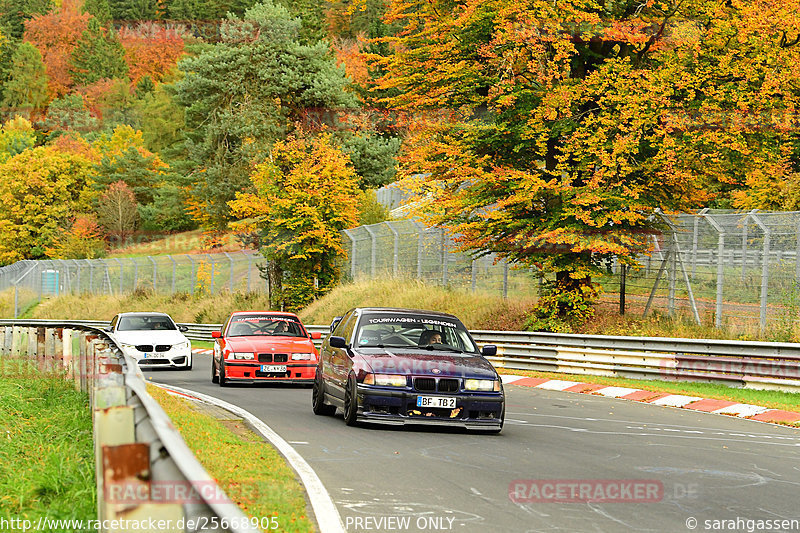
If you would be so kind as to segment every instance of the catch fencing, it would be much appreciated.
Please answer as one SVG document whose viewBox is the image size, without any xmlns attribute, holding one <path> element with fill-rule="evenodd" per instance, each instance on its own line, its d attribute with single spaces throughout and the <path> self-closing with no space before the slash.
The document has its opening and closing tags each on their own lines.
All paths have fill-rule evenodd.
<svg viewBox="0 0 800 533">
<path fill-rule="evenodd" d="M 0 378 L 5 370 L 26 376 L 33 372 L 54 373 L 74 382 L 76 388 L 88 393 L 93 411 L 93 431 L 100 531 L 131 531 L 129 527 L 112 525 L 147 519 L 169 521 L 174 531 L 180 522 L 186 531 L 200 529 L 211 531 L 259 531 L 237 505 L 230 500 L 197 460 L 160 406 L 147 392 L 144 378 L 135 360 L 123 354 L 102 329 L 81 321 L 4 321 L 0 322 Z M 20 363 L 33 365 L 29 371 L 21 367 Z"/>
</svg>

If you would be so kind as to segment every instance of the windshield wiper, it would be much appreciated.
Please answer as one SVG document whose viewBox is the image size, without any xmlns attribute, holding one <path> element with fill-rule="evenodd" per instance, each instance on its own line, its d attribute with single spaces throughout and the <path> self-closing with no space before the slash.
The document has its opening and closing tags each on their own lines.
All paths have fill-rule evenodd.
<svg viewBox="0 0 800 533">
<path fill-rule="evenodd" d="M 449 345 L 443 344 L 436 344 L 420 347 L 420 348 L 424 349 L 433 350 L 446 351 L 460 353 L 464 353 L 463 351 Z"/>
</svg>

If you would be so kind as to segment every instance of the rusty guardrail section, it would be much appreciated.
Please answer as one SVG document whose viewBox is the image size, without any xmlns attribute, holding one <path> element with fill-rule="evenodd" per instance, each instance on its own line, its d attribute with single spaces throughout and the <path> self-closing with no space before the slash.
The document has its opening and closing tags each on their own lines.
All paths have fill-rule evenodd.
<svg viewBox="0 0 800 533">
<path fill-rule="evenodd" d="M 224 493 L 199 463 L 158 403 L 148 394 L 142 374 L 135 362 L 124 355 L 100 327 L 83 322 L 1 320 L 0 325 L 0 356 L 31 359 L 41 371 L 62 373 L 79 389 L 88 393 L 93 411 L 98 513 L 102 531 L 138 531 L 142 520 L 153 521 L 159 531 L 253 531 L 250 520 Z"/>
</svg>

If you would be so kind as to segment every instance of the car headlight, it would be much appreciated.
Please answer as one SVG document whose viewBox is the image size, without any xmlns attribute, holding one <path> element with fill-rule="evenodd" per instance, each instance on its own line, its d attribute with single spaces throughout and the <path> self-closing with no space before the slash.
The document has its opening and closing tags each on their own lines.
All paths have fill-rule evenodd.
<svg viewBox="0 0 800 533">
<path fill-rule="evenodd" d="M 120 348 L 127 349 L 134 348 L 135 346 L 135 345 L 123 343 L 120 343 L 118 344 Z"/>
<path fill-rule="evenodd" d="M 310 353 L 292 353 L 291 355 L 291 359 L 294 360 L 311 360 L 312 358 L 312 354 Z"/>
<path fill-rule="evenodd" d="M 407 385 L 407 378 L 403 375 L 379 374 L 373 374 L 367 374 L 363 382 L 365 384 L 381 386 L 404 387 Z"/>
<path fill-rule="evenodd" d="M 231 354 L 232 359 L 247 360 L 251 360 L 255 358 L 254 353 L 250 352 L 235 352 Z"/>
<path fill-rule="evenodd" d="M 491 391 L 500 392 L 500 382 L 497 380 L 489 380 L 469 379 L 465 379 L 465 390 L 474 391 Z"/>
<path fill-rule="evenodd" d="M 187 342 L 183 342 L 177 344 L 173 347 L 179 349 L 186 348 L 190 347 L 190 342 L 188 341 Z"/>
</svg>

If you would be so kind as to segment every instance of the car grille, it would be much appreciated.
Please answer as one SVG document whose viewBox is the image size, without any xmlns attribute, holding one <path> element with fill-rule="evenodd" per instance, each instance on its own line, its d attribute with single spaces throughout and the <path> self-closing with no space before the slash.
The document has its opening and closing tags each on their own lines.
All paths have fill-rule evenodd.
<svg viewBox="0 0 800 533">
<path fill-rule="evenodd" d="M 136 345 L 136 349 L 139 351 L 144 352 L 152 352 L 153 350 L 153 345 Z"/>
<path fill-rule="evenodd" d="M 414 384 L 414 389 L 420 392 L 431 392 L 454 393 L 459 391 L 460 387 L 460 379 L 417 377 L 413 380 Z"/>
<path fill-rule="evenodd" d="M 262 363 L 271 362 L 272 362 L 272 354 L 270 353 L 262 353 L 258 354 L 258 361 Z"/>
<path fill-rule="evenodd" d="M 155 351 L 158 352 L 163 352 L 168 351 L 171 349 L 171 345 L 156 345 L 155 347 Z"/>
<path fill-rule="evenodd" d="M 438 392 L 453 393 L 458 392 L 460 387 L 459 379 L 440 379 L 438 383 Z"/>
<path fill-rule="evenodd" d="M 274 362 L 287 362 L 288 360 L 288 354 L 274 354 Z"/>
</svg>

